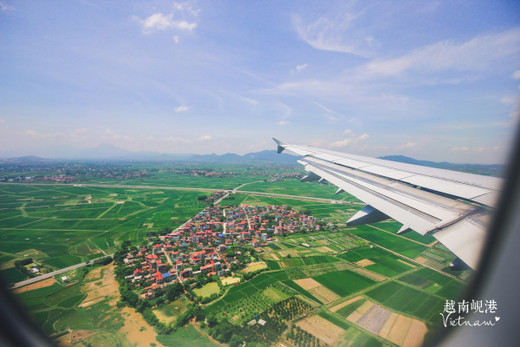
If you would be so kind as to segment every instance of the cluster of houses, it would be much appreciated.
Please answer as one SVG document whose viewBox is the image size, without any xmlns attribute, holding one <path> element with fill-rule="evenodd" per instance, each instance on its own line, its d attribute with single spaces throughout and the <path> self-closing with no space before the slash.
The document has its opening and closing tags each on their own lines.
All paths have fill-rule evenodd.
<svg viewBox="0 0 520 347">
<path fill-rule="evenodd" d="M 300 232 L 319 231 L 325 224 L 311 215 L 306 215 L 285 205 L 281 206 L 272 205 L 268 206 L 251 206 L 243 205 L 225 207 L 217 205 L 206 208 L 174 231 L 160 237 L 158 242 L 132 250 L 126 256 L 124 262 L 133 268 L 133 273 L 127 276 L 127 280 L 133 283 L 143 291 L 142 298 L 154 298 L 156 291 L 174 281 L 184 282 L 188 279 L 194 279 L 200 276 L 228 276 L 233 268 L 232 264 L 245 265 L 251 261 L 251 257 L 244 257 L 240 252 L 226 252 L 231 245 L 243 245 L 252 246 L 258 252 L 262 252 L 262 247 L 279 235 Z"/>
</svg>

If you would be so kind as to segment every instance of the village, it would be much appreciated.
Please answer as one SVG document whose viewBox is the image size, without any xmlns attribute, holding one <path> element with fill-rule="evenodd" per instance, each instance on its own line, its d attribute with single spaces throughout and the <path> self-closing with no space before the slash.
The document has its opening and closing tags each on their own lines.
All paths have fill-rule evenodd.
<svg viewBox="0 0 520 347">
<path fill-rule="evenodd" d="M 268 268 L 261 256 L 264 247 L 278 237 L 298 232 L 311 232 L 334 228 L 333 224 L 324 222 L 285 205 L 251 206 L 243 204 L 239 206 L 209 206 L 172 232 L 160 236 L 145 246 L 137 247 L 128 251 L 122 260 L 125 265 L 125 279 L 133 290 L 138 293 L 142 299 L 153 299 L 163 294 L 164 288 L 176 282 L 183 284 L 186 289 L 198 287 L 210 282 L 220 282 L 219 286 L 230 283 L 237 284 L 240 280 L 251 278 L 252 274 Z M 222 194 L 217 193 L 208 199 L 213 201 Z M 225 278 L 231 276 L 234 281 L 225 281 Z"/>
</svg>

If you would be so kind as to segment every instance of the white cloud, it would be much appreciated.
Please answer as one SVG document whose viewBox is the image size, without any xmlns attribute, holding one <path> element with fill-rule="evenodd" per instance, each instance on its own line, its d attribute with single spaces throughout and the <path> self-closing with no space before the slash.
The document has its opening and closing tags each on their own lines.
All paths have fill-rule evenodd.
<svg viewBox="0 0 520 347">
<path fill-rule="evenodd" d="M 185 20 L 175 20 L 173 13 L 167 14 L 160 13 L 156 13 L 144 19 L 134 16 L 131 18 L 141 24 L 144 33 L 148 34 L 154 31 L 163 31 L 167 29 L 175 29 L 183 31 L 192 31 L 196 28 L 197 24 L 196 22 L 189 22 Z"/>
<path fill-rule="evenodd" d="M 198 15 L 201 10 L 194 9 L 187 4 L 174 2 L 173 5 L 173 12 L 168 13 L 157 12 L 145 18 L 134 15 L 132 19 L 140 24 L 144 33 L 149 34 L 156 31 L 174 30 L 184 32 L 192 32 L 197 26 Z M 180 37 L 177 35 L 172 38 L 176 44 L 180 41 Z"/>
<path fill-rule="evenodd" d="M 212 139 L 212 136 L 208 135 L 202 135 L 204 136 L 200 136 L 198 139 L 198 141 L 207 141 Z"/>
<path fill-rule="evenodd" d="M 413 148 L 417 146 L 417 143 L 413 142 L 408 142 L 406 143 L 405 143 L 397 147 L 397 149 L 409 149 Z"/>
<path fill-rule="evenodd" d="M 173 5 L 174 9 L 181 12 L 188 13 L 193 16 L 196 17 L 197 17 L 201 10 L 199 9 L 193 9 L 189 4 L 185 3 L 180 3 L 174 2 Z"/>
<path fill-rule="evenodd" d="M 306 69 L 309 65 L 307 64 L 300 64 L 296 66 L 295 69 L 291 70 L 291 73 L 298 73 Z"/>
<path fill-rule="evenodd" d="M 5 121 L 5 119 L 1 118 L 0 119 L 0 123 L 6 122 Z"/>
<path fill-rule="evenodd" d="M 281 121 L 276 122 L 277 125 L 282 126 L 287 125 L 291 122 L 283 120 Z"/>
<path fill-rule="evenodd" d="M 513 73 L 512 78 L 516 80 L 516 79 L 520 79 L 520 70 L 517 70 Z"/>
<path fill-rule="evenodd" d="M 186 106 L 180 105 L 182 106 L 179 106 L 174 109 L 175 111 L 175 112 L 179 113 L 180 112 L 184 112 L 190 110 L 191 108 L 190 106 Z"/>
<path fill-rule="evenodd" d="M 30 129 L 31 130 L 26 130 L 25 133 L 25 135 L 32 136 L 36 136 L 37 134 L 38 133 L 34 130 Z"/>
<path fill-rule="evenodd" d="M 458 151 L 469 151 L 470 149 L 469 147 L 465 146 L 461 147 L 453 147 L 452 146 L 451 151 L 455 152 Z"/>
<path fill-rule="evenodd" d="M 15 7 L 6 3 L 2 1 L 0 1 L 0 11 L 5 11 L 14 10 L 15 8 Z"/>
<path fill-rule="evenodd" d="M 279 102 L 277 105 L 282 111 L 284 116 L 287 117 L 291 116 L 293 112 L 292 108 L 287 105 L 283 103 Z"/>
<path fill-rule="evenodd" d="M 409 53 L 397 58 L 382 60 L 376 60 L 368 64 L 364 67 L 367 73 L 377 75 L 391 76 L 392 75 L 401 75 L 409 71 L 431 73 L 437 71 L 450 71 L 454 70 L 463 71 L 484 71 L 489 69 L 491 65 L 498 63 L 502 58 L 511 57 L 520 50 L 520 28 L 516 28 L 494 34 L 489 34 L 477 36 L 467 42 L 459 43 L 455 43 L 452 41 L 443 41 L 424 47 L 415 50 Z"/>
<path fill-rule="evenodd" d="M 356 137 L 351 137 L 331 143 L 329 146 L 330 148 L 345 147 L 351 144 L 355 144 L 361 141 L 363 141 L 371 137 L 366 133 Z"/>
<path fill-rule="evenodd" d="M 365 56 L 371 55 L 377 42 L 372 35 L 368 34 L 358 27 L 355 22 L 362 11 L 352 11 L 348 10 L 339 12 L 334 15 L 326 16 L 321 16 L 314 20 L 306 21 L 300 16 L 293 16 L 293 25 L 297 33 L 299 38 L 314 48 L 320 50 L 339 52 Z"/>
<path fill-rule="evenodd" d="M 352 130 L 350 129 L 345 129 L 343 133 L 343 134 L 348 135 L 352 133 Z"/>
</svg>

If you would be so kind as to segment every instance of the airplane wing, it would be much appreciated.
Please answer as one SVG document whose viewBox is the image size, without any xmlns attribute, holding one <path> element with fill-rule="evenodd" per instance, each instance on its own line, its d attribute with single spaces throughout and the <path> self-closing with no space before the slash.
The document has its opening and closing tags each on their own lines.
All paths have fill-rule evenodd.
<svg viewBox="0 0 520 347">
<path fill-rule="evenodd" d="M 367 205 L 347 221 L 348 226 L 372 223 L 391 218 L 403 224 L 398 235 L 412 230 L 422 235 L 431 234 L 471 268 L 476 269 L 480 258 L 480 254 L 486 239 L 486 229 L 503 181 L 499 178 L 472 174 L 390 161 L 305 146 L 285 144 L 274 138 L 278 146 L 278 153 L 287 150 L 302 157 L 298 162 L 303 165 L 308 174 L 301 180 L 325 180 L 339 187 L 337 194 L 343 191 L 350 193 Z"/>
</svg>

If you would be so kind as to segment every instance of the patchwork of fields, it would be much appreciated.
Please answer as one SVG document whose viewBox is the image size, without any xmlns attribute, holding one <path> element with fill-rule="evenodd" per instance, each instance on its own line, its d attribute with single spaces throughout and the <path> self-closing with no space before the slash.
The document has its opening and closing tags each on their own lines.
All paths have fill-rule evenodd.
<svg viewBox="0 0 520 347">
<path fill-rule="evenodd" d="M 50 269 L 66 267 L 115 252 L 117 243 L 127 240 L 134 242 L 141 242 L 148 232 L 162 229 L 166 227 L 175 228 L 205 207 L 197 198 L 201 193 L 189 191 L 165 191 L 146 189 L 92 188 L 72 186 L 46 186 L 0 185 L 0 263 L 2 263 L 2 274 L 11 282 L 23 279 L 26 277 L 12 267 L 13 260 L 27 256 L 31 257 Z"/>
<path fill-rule="evenodd" d="M 249 280 L 238 277 L 225 286 L 223 295 L 203 307 L 205 314 L 214 314 L 236 325 L 244 325 L 277 306 L 290 307 L 292 300 L 303 307 L 293 324 L 325 343 L 342 344 L 351 341 L 367 345 L 380 345 L 386 341 L 401 344 L 408 339 L 419 339 L 440 324 L 439 314 L 446 299 L 456 300 L 464 285 L 461 273 L 446 274 L 439 271 L 451 256 L 429 238 L 422 238 L 412 233 L 396 236 L 399 225 L 390 221 L 351 228 L 339 227 L 337 232 L 319 232 L 289 235 L 269 243 L 259 254 L 263 261 L 254 266 L 264 271 Z M 12 282 L 24 279 L 24 275 L 13 267 L 14 260 L 28 256 L 49 269 L 64 267 L 115 252 L 119 242 L 129 240 L 135 244 L 144 241 L 147 233 L 168 227 L 175 228 L 204 208 L 204 204 L 196 199 L 203 193 L 153 189 L 99 188 L 54 185 L 50 186 L 0 185 L 0 274 Z M 106 285 L 101 274 L 91 274 L 77 284 L 68 286 L 59 282 L 46 287 L 17 294 L 21 301 L 33 311 L 32 317 L 49 335 L 69 328 L 98 332 L 83 338 L 93 345 L 108 343 L 127 343 L 121 335 L 125 328 L 126 315 L 114 309 L 114 293 L 103 296 Z M 237 194 L 231 199 L 221 201 L 223 205 L 237 205 L 241 203 L 264 205 L 288 205 L 300 210 L 309 210 L 315 217 L 341 221 L 356 212 L 360 206 L 331 204 L 272 197 Z M 180 341 L 198 341 L 196 345 L 213 346 L 213 342 L 190 325 L 186 330 L 157 337 L 157 341 L 168 345 Z M 187 309 L 187 297 L 181 297 L 178 302 L 166 304 L 154 310 L 161 321 L 171 324 Z M 300 183 L 286 185 L 287 189 L 282 189 L 287 182 L 261 183 L 249 184 L 242 189 L 291 194 L 300 194 Z M 214 283 L 194 290 L 200 297 L 208 297 L 220 291 Z M 331 187 L 314 184 L 309 194 L 327 198 Z M 439 264 L 432 269 L 421 265 L 423 259 Z M 316 321 L 329 327 L 329 332 L 316 328 Z M 281 337 L 285 344 L 292 345 L 291 340 Z M 252 182 L 252 175 L 240 182 Z"/>
</svg>

